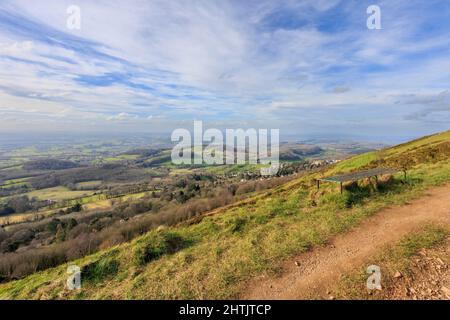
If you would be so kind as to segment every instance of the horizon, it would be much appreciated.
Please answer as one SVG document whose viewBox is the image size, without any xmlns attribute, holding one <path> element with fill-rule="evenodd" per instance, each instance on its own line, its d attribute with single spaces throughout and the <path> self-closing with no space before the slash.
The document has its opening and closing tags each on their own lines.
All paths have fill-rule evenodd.
<svg viewBox="0 0 450 320">
<path fill-rule="evenodd" d="M 4 133 L 0 132 L 0 146 L 10 145 L 11 146 L 22 144 L 23 145 L 35 145 L 53 143 L 53 144 L 82 143 L 92 142 L 105 143 L 113 141 L 126 141 L 130 139 L 140 139 L 135 143 L 144 147 L 148 144 L 152 144 L 156 142 L 165 143 L 169 146 L 173 146 L 176 143 L 171 141 L 171 132 L 103 132 L 81 132 L 71 133 L 64 130 L 59 132 L 40 132 Z M 305 134 L 285 133 L 280 132 L 280 143 L 303 143 L 310 144 L 333 143 L 363 143 L 377 145 L 384 147 L 392 146 L 415 140 L 430 135 L 435 135 L 449 130 L 443 131 L 432 131 L 426 135 L 415 134 L 393 137 L 382 135 L 375 136 L 373 135 L 365 136 L 354 134 L 348 134 L 332 135 L 316 133 Z M 193 138 L 194 131 L 189 127 L 185 128 L 190 132 Z M 224 135 L 226 129 L 219 129 Z M 256 129 L 254 128 L 244 128 L 247 129 Z"/>
</svg>

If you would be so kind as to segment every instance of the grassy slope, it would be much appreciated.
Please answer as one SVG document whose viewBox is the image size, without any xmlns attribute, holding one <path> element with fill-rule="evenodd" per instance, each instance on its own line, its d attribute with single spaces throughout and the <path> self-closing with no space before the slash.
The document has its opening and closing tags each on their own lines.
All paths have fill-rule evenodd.
<svg viewBox="0 0 450 320">
<path fill-rule="evenodd" d="M 20 280 L 0 285 L 0 298 L 6 299 L 17 298 L 53 299 L 62 298 L 88 299 L 99 298 L 131 299 L 174 298 L 235 298 L 245 286 L 245 281 L 256 275 L 277 273 L 280 260 L 325 243 L 332 236 L 346 231 L 368 216 L 389 205 L 400 204 L 420 195 L 427 188 L 450 181 L 450 131 L 383 151 L 361 155 L 342 162 L 327 171 L 307 175 L 245 201 L 219 210 L 215 214 L 172 228 L 158 228 L 131 242 L 84 258 L 74 262 L 83 269 L 83 289 L 73 293 L 64 288 L 67 265 L 41 272 Z M 317 192 L 314 179 L 320 176 L 378 165 L 402 165 L 407 160 L 411 168 L 408 174 L 407 183 L 385 183 L 376 191 L 370 184 L 339 194 L 335 185 L 325 184 Z"/>
<path fill-rule="evenodd" d="M 443 244 L 450 235 L 450 230 L 449 226 L 428 225 L 412 233 L 396 244 L 390 245 L 377 256 L 373 258 L 357 270 L 353 270 L 346 275 L 340 282 L 337 289 L 337 299 L 390 299 L 389 293 L 391 293 L 396 285 L 398 285 L 399 280 L 395 278 L 395 273 L 399 272 L 404 276 L 411 279 L 414 283 L 413 260 L 422 249 L 430 249 L 435 248 Z M 369 264 L 379 265 L 382 271 L 383 287 L 382 291 L 369 292 L 366 287 L 366 281 L 368 276 L 366 269 Z"/>
</svg>

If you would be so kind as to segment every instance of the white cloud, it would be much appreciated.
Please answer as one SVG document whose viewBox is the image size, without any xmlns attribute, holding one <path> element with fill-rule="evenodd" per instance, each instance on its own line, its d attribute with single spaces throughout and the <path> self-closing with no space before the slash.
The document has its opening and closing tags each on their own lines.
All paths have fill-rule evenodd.
<svg viewBox="0 0 450 320">
<path fill-rule="evenodd" d="M 123 121 L 132 119 L 136 119 L 137 117 L 133 115 L 131 115 L 125 112 L 121 112 L 123 113 L 115 114 L 117 115 L 107 117 L 107 120 L 110 121 Z"/>
<path fill-rule="evenodd" d="M 395 105 L 395 96 L 414 92 L 444 90 L 450 86 L 446 73 L 449 62 L 444 53 L 421 57 L 414 61 L 410 56 L 441 50 L 448 50 L 450 43 L 448 32 L 443 30 L 417 41 L 417 36 L 428 16 L 406 1 L 380 1 L 384 29 L 374 33 L 365 28 L 366 13 L 363 2 L 325 1 L 249 1 L 143 1 L 76 1 L 81 9 L 82 24 L 80 31 L 66 29 L 66 9 L 73 1 L 40 1 L 18 0 L 3 2 L 0 7 L 62 32 L 70 44 L 77 39 L 96 43 L 75 49 L 66 43 L 54 44 L 41 40 L 38 29 L 33 40 L 3 28 L 0 33 L 0 110 L 15 113 L 14 118 L 37 111 L 50 119 L 57 117 L 64 121 L 79 119 L 101 122 L 132 123 L 144 126 L 150 121 L 184 120 L 203 116 L 226 123 L 235 123 L 240 116 L 246 121 L 271 121 L 271 116 L 282 110 L 321 109 L 363 105 Z M 279 13 L 291 15 L 301 23 L 295 27 L 277 26 Z M 332 9 L 342 13 L 335 18 L 348 19 L 345 23 L 331 18 Z M 343 26 L 337 33 L 332 30 L 340 22 Z M 89 81 L 106 82 L 98 85 L 89 85 Z M 43 115 L 38 121 L 46 122 Z M 118 59 L 106 58 L 107 54 Z"/>
</svg>

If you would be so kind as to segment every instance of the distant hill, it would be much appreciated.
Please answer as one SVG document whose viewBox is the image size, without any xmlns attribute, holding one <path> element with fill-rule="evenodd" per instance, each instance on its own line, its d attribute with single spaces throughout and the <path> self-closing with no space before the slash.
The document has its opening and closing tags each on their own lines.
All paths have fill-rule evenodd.
<svg viewBox="0 0 450 320">
<path fill-rule="evenodd" d="M 288 161 L 303 160 L 307 157 L 318 156 L 324 152 L 324 149 L 318 146 L 302 144 L 294 143 L 296 144 L 290 143 L 280 145 L 280 160 L 284 161 Z"/>
</svg>

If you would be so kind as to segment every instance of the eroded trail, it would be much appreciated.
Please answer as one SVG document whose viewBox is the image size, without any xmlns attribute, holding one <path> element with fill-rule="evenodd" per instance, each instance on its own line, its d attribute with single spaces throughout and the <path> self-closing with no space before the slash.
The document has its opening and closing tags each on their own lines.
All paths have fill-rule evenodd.
<svg viewBox="0 0 450 320">
<path fill-rule="evenodd" d="M 327 291 L 336 284 L 341 274 L 345 273 L 367 261 L 382 250 L 385 245 L 396 242 L 409 233 L 429 222 L 450 224 L 450 184 L 428 190 L 425 196 L 412 201 L 407 205 L 385 209 L 377 213 L 349 232 L 336 237 L 328 246 L 314 249 L 285 262 L 283 266 L 284 273 L 281 277 L 271 279 L 263 278 L 256 279 L 250 283 L 247 291 L 242 294 L 242 299 L 289 299 L 328 298 Z"/>
</svg>

